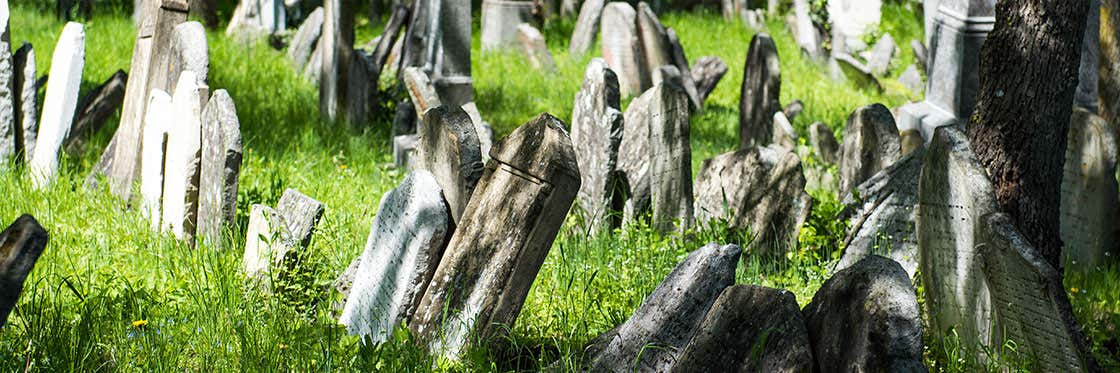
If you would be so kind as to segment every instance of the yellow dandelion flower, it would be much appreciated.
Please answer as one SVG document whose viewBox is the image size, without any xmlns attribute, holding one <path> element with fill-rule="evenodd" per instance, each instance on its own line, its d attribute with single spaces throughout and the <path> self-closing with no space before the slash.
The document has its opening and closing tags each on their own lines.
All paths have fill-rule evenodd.
<svg viewBox="0 0 1120 373">
<path fill-rule="evenodd" d="M 149 321 L 142 319 L 140 320 L 136 320 L 131 323 L 132 326 L 137 328 L 141 328 L 147 325 Z"/>
<path fill-rule="evenodd" d="M 347 165 L 345 164 L 341 164 L 340 167 L 341 170 L 345 170 L 347 169 Z"/>
<path fill-rule="evenodd" d="M 1079 291 L 1080 290 L 1076 287 L 1071 287 L 1070 290 L 1072 293 L 1078 293 Z"/>
<path fill-rule="evenodd" d="M 278 345 L 280 350 L 284 350 L 288 349 L 289 346 L 285 344 L 282 343 Z"/>
</svg>

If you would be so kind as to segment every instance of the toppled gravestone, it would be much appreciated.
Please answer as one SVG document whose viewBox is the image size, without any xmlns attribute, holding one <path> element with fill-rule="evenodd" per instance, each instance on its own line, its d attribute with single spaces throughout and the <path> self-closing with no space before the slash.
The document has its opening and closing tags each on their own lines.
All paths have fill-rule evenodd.
<svg viewBox="0 0 1120 373">
<path fill-rule="evenodd" d="M 481 5 L 481 49 L 485 51 L 496 50 L 515 45 L 517 41 L 517 30 L 520 24 L 533 21 L 534 1 L 488 0 L 484 0 Z"/>
<path fill-rule="evenodd" d="M 820 122 L 816 122 L 809 126 L 809 139 L 810 145 L 813 150 L 821 160 L 828 164 L 834 164 L 838 162 L 838 157 L 840 149 L 840 145 L 837 141 L 833 132 L 829 127 Z"/>
<path fill-rule="evenodd" d="M 1081 108 L 1075 108 L 1070 123 L 1061 192 L 1061 237 L 1064 244 L 1063 252 L 1066 257 L 1066 266 L 1077 270 L 1090 271 L 1110 263 L 1115 263 L 1120 257 L 1118 250 L 1116 233 L 1110 223 L 1120 219 L 1117 215 L 1119 187 L 1116 180 L 1117 144 L 1113 129 L 1101 118 Z"/>
<path fill-rule="evenodd" d="M 85 57 L 85 35 L 83 25 L 69 21 L 62 31 L 52 57 L 51 70 L 46 89 L 43 108 L 35 150 L 28 166 L 32 182 L 36 189 L 42 189 L 53 183 L 58 173 L 58 152 L 71 127 L 77 103 Z"/>
<path fill-rule="evenodd" d="M 890 34 L 884 34 L 874 45 L 871 50 L 868 59 L 867 66 L 870 72 L 876 76 L 883 76 L 887 73 L 897 48 L 893 38 Z"/>
<path fill-rule="evenodd" d="M 786 149 L 773 145 L 766 147 L 754 147 L 729 153 L 704 161 L 696 181 L 696 210 L 697 220 L 702 222 L 720 218 L 727 218 L 731 227 L 738 229 L 751 229 L 755 236 L 752 246 L 763 255 L 780 256 L 795 246 L 800 228 L 808 217 L 811 205 L 811 198 L 804 190 L 806 182 L 799 157 Z"/>
<path fill-rule="evenodd" d="M 571 124 L 571 135 L 581 176 L 581 186 L 578 196 L 586 225 L 594 227 L 622 209 L 615 202 L 629 192 L 619 168 L 619 150 L 623 135 L 624 122 L 620 107 L 619 85 L 617 75 L 607 67 L 606 62 L 599 58 L 593 58 L 586 68 L 582 85 L 574 100 Z"/>
<path fill-rule="evenodd" d="M 82 153 L 89 138 L 100 129 L 112 114 L 116 113 L 123 101 L 127 75 L 123 70 L 117 70 L 110 78 L 84 96 L 79 104 L 70 133 L 64 143 L 64 148 L 67 153 L 77 157 Z"/>
<path fill-rule="evenodd" d="M 324 11 L 322 7 L 318 7 L 311 12 L 298 29 L 291 42 L 288 47 L 288 59 L 296 71 L 302 71 L 308 63 L 318 43 L 321 33 L 324 20 Z"/>
<path fill-rule="evenodd" d="M 653 88 L 649 103 L 649 175 L 652 216 L 652 226 L 661 232 L 680 231 L 686 230 L 692 226 L 693 216 L 693 197 L 691 167 L 691 154 L 688 95 L 680 85 L 680 74 L 673 65 L 665 65 L 661 69 L 664 80 Z"/>
<path fill-rule="evenodd" d="M 604 6 L 605 0 L 587 0 L 582 3 L 580 9 L 578 19 L 573 29 L 569 46 L 569 54 L 573 56 L 582 55 L 589 51 L 599 32 L 600 21 Z"/>
<path fill-rule="evenodd" d="M 789 291 L 753 285 L 734 285 L 723 290 L 698 328 L 698 332 L 681 352 L 673 370 L 675 372 L 721 371 L 760 372 L 812 372 L 816 366 L 812 353 L 804 318 L 793 294 Z"/>
<path fill-rule="evenodd" d="M 718 57 L 708 56 L 704 56 L 699 58 L 691 68 L 690 74 L 697 87 L 697 97 L 700 103 L 705 102 L 708 97 L 728 70 L 728 66 Z"/>
<path fill-rule="evenodd" d="M 548 49 L 543 36 L 539 30 L 527 23 L 522 23 L 516 27 L 516 37 L 522 51 L 535 69 L 553 72 L 557 71 L 556 65 Z"/>
<path fill-rule="evenodd" d="M 872 176 L 896 161 L 900 155 L 900 141 L 899 134 L 890 110 L 880 104 L 873 104 L 858 109 L 850 115 L 844 130 L 844 139 L 841 146 L 839 164 L 840 194 L 846 194 Z"/>
<path fill-rule="evenodd" d="M 202 146 L 197 232 L 199 236 L 215 245 L 220 244 L 222 229 L 233 222 L 236 214 L 239 179 L 242 161 L 242 145 L 240 127 L 235 104 L 225 89 L 216 91 L 208 101 L 202 115 Z"/>
<path fill-rule="evenodd" d="M 739 111 L 739 149 L 745 149 L 751 146 L 764 146 L 769 144 L 772 138 L 772 120 L 774 112 L 781 111 L 782 107 L 779 101 L 781 78 L 780 65 L 776 47 L 770 36 L 764 33 L 759 33 L 752 37 L 744 69 L 744 79 L 741 85 Z"/>
<path fill-rule="evenodd" d="M 0 327 L 5 325 L 9 315 L 15 306 L 23 289 L 24 283 L 49 241 L 48 232 L 30 215 L 24 214 L 18 218 L 0 234 Z"/>
<path fill-rule="evenodd" d="M 419 170 L 410 174 L 400 185 L 383 196 L 363 252 L 352 274 L 352 283 L 339 322 L 347 327 L 349 333 L 361 336 L 366 341 L 376 344 L 389 339 L 395 328 L 408 320 L 419 305 L 420 300 L 438 264 L 453 230 L 450 212 L 434 176 L 426 171 Z"/>
<path fill-rule="evenodd" d="M 456 360 L 471 340 L 497 338 L 513 326 L 531 286 L 579 190 L 580 176 L 573 147 L 561 121 L 548 114 L 541 114 L 494 145 L 489 163 L 433 277 L 410 323 L 411 330 L 437 354 Z"/>
<path fill-rule="evenodd" d="M 293 189 L 287 189 L 281 197 L 275 209 L 263 205 L 255 204 L 251 208 L 245 241 L 246 245 L 243 260 L 243 266 L 247 278 L 253 281 L 263 282 L 267 286 L 267 280 L 285 277 L 298 263 L 300 252 L 308 247 L 315 229 L 325 210 L 324 204 Z"/>
<path fill-rule="evenodd" d="M 639 94 L 650 87 L 642 50 L 639 40 L 636 20 L 637 14 L 632 6 L 624 2 L 610 2 L 603 8 L 601 20 L 601 43 L 602 55 L 610 67 L 619 77 L 620 89 L 622 96 L 631 96 Z"/>
<path fill-rule="evenodd" d="M 630 221 L 648 210 L 650 206 L 650 150 L 649 145 L 650 107 L 654 91 L 651 89 L 630 102 L 624 114 L 622 139 L 619 147 L 618 168 L 622 171 L 629 189 L 629 194 L 624 207 L 624 217 L 626 221 Z"/>
<path fill-rule="evenodd" d="M 193 244 L 197 226 L 197 218 L 199 195 L 199 182 L 201 171 L 201 153 L 202 111 L 203 100 L 208 96 L 208 88 L 198 83 L 196 75 L 188 70 L 181 75 L 172 99 L 172 125 L 168 128 L 164 170 L 163 195 L 162 230 L 171 232 L 175 237 Z"/>
<path fill-rule="evenodd" d="M 918 195 L 918 187 L 925 151 L 919 150 L 904 157 L 889 167 L 881 171 L 860 185 L 843 199 L 844 206 L 838 218 L 847 220 L 849 224 L 848 233 L 843 245 L 843 254 L 835 269 L 840 270 L 852 266 L 866 256 L 877 255 L 893 259 L 903 267 L 910 277 L 914 277 L 918 264 L 918 254 L 916 230 Z"/>
<path fill-rule="evenodd" d="M 417 168 L 430 171 L 439 183 L 448 202 L 453 220 L 457 223 L 461 221 L 479 179 L 483 174 L 483 166 L 479 142 L 474 126 L 469 116 L 462 108 L 442 106 L 426 111 L 419 128 L 419 144 L 420 155 Z"/>
<path fill-rule="evenodd" d="M 830 61 L 830 74 L 835 80 L 842 81 L 848 81 L 860 89 L 877 92 L 882 92 L 883 88 L 879 81 L 872 72 L 871 67 L 848 54 L 834 54 Z"/>
<path fill-rule="evenodd" d="M 838 272 L 823 284 L 803 311 L 814 355 L 822 372 L 849 372 L 854 371 L 877 372 L 926 372 L 922 358 L 922 330 L 915 290 L 905 270 L 893 260 L 873 255 L 861 260 L 851 267 Z"/>
<path fill-rule="evenodd" d="M 686 259 L 676 266 L 642 303 L 626 322 L 594 339 L 585 350 L 585 357 L 589 370 L 621 372 L 640 371 L 669 371 L 680 356 L 682 350 L 697 333 L 705 318 L 721 293 L 734 283 L 734 275 L 742 250 L 736 245 L 721 245 L 711 243 L 687 255 Z"/>
</svg>

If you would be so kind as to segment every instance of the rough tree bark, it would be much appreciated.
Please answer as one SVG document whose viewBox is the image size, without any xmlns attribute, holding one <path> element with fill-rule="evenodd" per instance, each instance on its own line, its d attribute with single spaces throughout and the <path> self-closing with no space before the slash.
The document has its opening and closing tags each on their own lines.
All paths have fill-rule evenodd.
<svg viewBox="0 0 1120 373">
<path fill-rule="evenodd" d="M 1059 217 L 1060 191 L 1069 123 L 1078 76 L 1081 48 L 1089 2 L 1082 0 L 1021 0 L 998 2 L 996 6 L 996 23 L 981 50 L 979 93 L 975 110 L 970 119 L 968 134 L 973 150 L 996 186 L 997 200 L 1002 210 L 1010 215 L 1015 225 L 1060 273 L 1062 267 Z"/>
</svg>

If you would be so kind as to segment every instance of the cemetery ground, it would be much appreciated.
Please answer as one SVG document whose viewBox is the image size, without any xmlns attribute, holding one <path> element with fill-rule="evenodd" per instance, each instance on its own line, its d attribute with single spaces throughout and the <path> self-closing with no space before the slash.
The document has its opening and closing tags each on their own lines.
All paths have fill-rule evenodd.
<svg viewBox="0 0 1120 373">
<path fill-rule="evenodd" d="M 550 366 L 577 369 L 586 342 L 623 322 L 687 253 L 711 241 L 747 246 L 751 237 L 717 222 L 682 234 L 663 235 L 641 224 L 598 234 L 581 229 L 578 214 L 569 214 L 506 341 L 470 350 L 461 363 L 442 362 L 414 345 L 403 329 L 388 343 L 368 348 L 337 323 L 331 304 L 343 301 L 331 283 L 361 251 L 381 196 L 402 181 L 406 172 L 392 167 L 390 132 L 394 100 L 385 97 L 373 121 L 355 130 L 320 119 L 316 87 L 291 68 L 284 54 L 261 42 L 248 46 L 232 41 L 219 31 L 208 31 L 211 82 L 228 90 L 237 103 L 245 147 L 235 225 L 219 244 L 191 247 L 167 234 L 154 233 L 138 211 L 126 207 L 106 189 L 88 191 L 82 183 L 115 129 L 116 118 L 96 133 L 83 154 L 62 157 L 60 176 L 53 189 L 34 190 L 24 169 L 0 174 L 0 223 L 8 224 L 22 212 L 33 213 L 51 234 L 50 243 L 28 280 L 18 306 L 0 335 L 0 370 L 91 370 L 430 370 L 534 370 Z M 472 48 L 474 84 L 479 108 L 500 138 L 543 111 L 568 121 L 586 64 L 595 54 L 570 58 L 566 41 L 575 20 L 552 20 L 542 29 L 559 71 L 551 75 L 534 70 L 520 53 L 480 53 L 477 32 Z M 755 31 L 710 11 L 661 14 L 661 20 L 677 31 L 688 56 L 718 56 L 729 65 L 728 73 L 691 124 L 694 174 L 702 161 L 737 147 L 739 86 L 748 44 Z M 274 296 L 247 285 L 240 265 L 251 204 L 275 205 L 285 188 L 294 188 L 323 202 L 328 208 L 301 263 L 301 277 L 274 281 Z M 845 232 L 836 190 L 809 190 L 814 207 L 794 249 L 783 259 L 765 260 L 745 251 L 735 282 L 788 289 L 803 307 L 833 271 Z M 819 120 L 839 134 L 852 109 L 877 102 L 893 107 L 917 98 L 892 79 L 884 81 L 885 93 L 874 93 L 829 80 L 823 68 L 802 57 L 784 24 L 774 21 L 767 25 L 781 55 L 782 102 L 804 101 L 805 111 L 792 120 L 801 142 L 807 141 L 807 126 Z M 1089 273 L 1066 273 L 1064 286 L 1100 363 L 1108 370 L 1120 368 L 1120 268 L 1103 268 Z M 87 39 L 83 94 L 129 63 L 134 37 L 133 23 L 124 11 L 101 10 L 85 24 Z M 1029 368 L 1029 357 L 992 362 L 986 367 L 970 366 L 971 356 L 983 348 L 1016 349 L 1014 343 L 993 347 L 962 345 L 953 339 L 932 340 L 926 332 L 924 359 L 933 372 Z M 30 40 L 40 56 L 50 56 L 63 23 L 45 11 L 16 3 L 11 9 L 12 41 Z M 885 3 L 882 30 L 903 43 L 922 37 L 921 19 L 906 4 Z M 383 20 L 370 21 L 359 15 L 356 42 L 360 46 L 380 32 Z M 890 75 L 895 76 L 915 60 L 909 48 L 901 48 Z M 822 167 L 814 154 L 802 154 L 805 167 Z M 50 58 L 40 58 L 40 71 L 49 71 Z M 386 74 L 383 87 L 396 75 Z"/>
</svg>

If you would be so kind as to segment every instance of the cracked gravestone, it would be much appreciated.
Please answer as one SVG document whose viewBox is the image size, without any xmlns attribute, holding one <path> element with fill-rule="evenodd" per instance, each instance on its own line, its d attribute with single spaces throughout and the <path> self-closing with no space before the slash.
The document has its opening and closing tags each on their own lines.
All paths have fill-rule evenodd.
<svg viewBox="0 0 1120 373">
<path fill-rule="evenodd" d="M 782 110 L 779 100 L 781 77 L 779 60 L 776 47 L 771 37 L 763 32 L 752 37 L 744 69 L 744 79 L 741 85 L 739 111 L 739 148 L 743 149 L 753 146 L 764 146 L 769 144 L 772 139 L 773 121 L 773 113 Z"/>
<path fill-rule="evenodd" d="M 620 206 L 611 204 L 628 191 L 620 189 L 622 182 L 619 167 L 619 150 L 622 139 L 624 125 L 623 116 L 620 110 L 620 95 L 617 75 L 607 67 L 606 62 L 599 58 L 593 58 L 586 68 L 582 87 L 575 97 L 572 114 L 571 135 L 581 176 L 581 187 L 578 195 L 581 208 L 588 226 L 595 227 L 601 222 L 607 221 L 610 215 L 617 213 Z"/>
<path fill-rule="evenodd" d="M 29 163 L 29 173 L 36 189 L 42 189 L 52 184 L 57 176 L 58 168 L 58 152 L 64 140 L 69 134 L 77 103 L 85 57 L 85 32 L 81 24 L 71 22 L 66 24 L 55 48 L 46 90 L 39 132 L 37 137 L 35 151 Z"/>
<path fill-rule="evenodd" d="M 844 130 L 844 139 L 841 146 L 839 163 L 840 193 L 846 194 L 872 176 L 893 163 L 899 158 L 901 150 L 899 134 L 891 112 L 882 104 L 872 104 L 858 109 L 850 115 Z"/>
<path fill-rule="evenodd" d="M 239 179 L 243 155 L 240 127 L 235 104 L 225 89 L 216 91 L 208 101 L 202 115 L 202 149 L 197 232 L 202 237 L 215 245 L 220 245 L 222 229 L 233 223 L 236 214 Z"/>
</svg>

